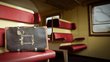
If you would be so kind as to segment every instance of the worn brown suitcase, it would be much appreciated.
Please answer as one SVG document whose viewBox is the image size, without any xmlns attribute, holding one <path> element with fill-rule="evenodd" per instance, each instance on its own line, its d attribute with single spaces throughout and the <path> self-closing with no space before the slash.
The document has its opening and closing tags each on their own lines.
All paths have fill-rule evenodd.
<svg viewBox="0 0 110 62">
<path fill-rule="evenodd" d="M 6 29 L 6 33 L 5 31 L 6 35 L 5 33 L 6 37 L 6 45 L 5 46 L 7 50 L 12 51 L 46 51 L 44 50 L 48 48 L 47 43 L 47 38 L 46 27 L 9 27 L 7 28 Z"/>
</svg>

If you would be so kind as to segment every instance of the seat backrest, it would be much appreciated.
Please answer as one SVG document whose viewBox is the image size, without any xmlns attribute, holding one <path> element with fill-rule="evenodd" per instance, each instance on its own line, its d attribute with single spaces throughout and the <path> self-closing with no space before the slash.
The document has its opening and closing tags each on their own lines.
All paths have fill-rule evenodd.
<svg viewBox="0 0 110 62">
<path fill-rule="evenodd" d="M 48 20 L 47 24 L 48 30 L 48 35 L 52 35 L 50 36 L 52 41 L 55 40 L 65 40 L 62 42 L 73 42 L 74 38 L 74 37 L 71 30 L 75 30 L 76 28 L 76 24 L 66 20 L 60 19 L 50 19 L 52 20 Z M 51 28 L 50 29 L 50 27 L 51 27 Z"/>
<path fill-rule="evenodd" d="M 50 35 L 50 39 L 53 40 L 51 39 L 56 40 L 63 40 L 63 42 L 72 42 L 74 38 L 74 36 L 72 34 L 71 30 L 59 28 L 48 28 L 47 33 L 48 31 L 48 35 Z"/>
<path fill-rule="evenodd" d="M 22 23 L 30 25 L 39 24 L 41 21 L 40 15 L 37 10 L 35 13 L 33 10 L 32 10 L 18 6 L 3 2 L 0 1 L 0 20 L 1 22 L 5 20 L 6 22 L 4 23 L 7 23 L 8 25 L 7 21 L 8 22 L 11 22 L 9 21 L 14 22 L 13 25 L 16 21 L 16 23 Z M 5 28 L 0 26 L 0 47 L 3 47 L 4 46 L 5 38 L 4 39 L 5 35 L 4 37 L 5 29 Z M 15 26 L 19 26 L 17 25 L 15 24 Z M 21 24 L 18 25 L 21 26 Z M 5 25 L 7 24 L 4 24 L 4 26 Z M 25 26 L 24 24 L 23 26 Z M 10 25 L 9 27 L 11 27 Z"/>
<path fill-rule="evenodd" d="M 4 45 L 4 41 L 5 41 L 4 37 L 6 36 L 4 36 L 5 30 L 2 28 L 0 28 L 0 47 L 3 47 Z"/>
<path fill-rule="evenodd" d="M 10 4 L 2 2 L 0 2 L 0 19 L 4 19 L 13 21 L 17 22 L 30 23 L 34 24 L 36 21 L 36 23 L 40 23 L 41 19 L 40 18 L 40 14 L 37 12 L 35 12 L 29 9 L 18 6 L 17 6 Z"/>
</svg>

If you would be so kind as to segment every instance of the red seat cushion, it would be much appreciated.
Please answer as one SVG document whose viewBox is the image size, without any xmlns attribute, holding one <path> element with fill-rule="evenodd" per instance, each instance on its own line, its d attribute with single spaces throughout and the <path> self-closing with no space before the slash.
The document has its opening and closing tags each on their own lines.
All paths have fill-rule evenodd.
<svg viewBox="0 0 110 62">
<path fill-rule="evenodd" d="M 72 45 L 64 46 L 60 46 L 60 49 L 69 50 L 67 51 L 74 52 L 78 52 L 82 50 L 87 48 L 88 47 L 84 44 L 75 44 L 77 45 Z"/>
<path fill-rule="evenodd" d="M 44 60 L 55 57 L 55 52 L 51 50 L 47 50 L 44 52 L 8 52 L 1 54 L 0 55 L 0 62 L 33 62 L 37 61 Z"/>
<path fill-rule="evenodd" d="M 53 33 L 53 37 L 55 40 L 58 39 L 64 39 L 64 42 L 72 42 L 73 40 L 73 35 L 69 33 Z"/>
</svg>

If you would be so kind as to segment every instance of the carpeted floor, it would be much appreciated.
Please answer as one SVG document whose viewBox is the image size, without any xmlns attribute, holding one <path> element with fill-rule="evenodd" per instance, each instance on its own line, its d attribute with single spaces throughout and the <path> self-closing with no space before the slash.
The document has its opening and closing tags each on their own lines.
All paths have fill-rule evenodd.
<svg viewBox="0 0 110 62">
<path fill-rule="evenodd" d="M 110 62 L 110 60 L 101 59 L 97 58 L 91 57 L 82 56 L 73 54 L 69 54 L 69 56 L 68 60 L 69 58 L 68 62 Z M 63 53 L 61 52 L 56 52 L 57 56 L 56 54 L 56 58 L 50 59 L 50 62 L 64 62 Z"/>
<path fill-rule="evenodd" d="M 110 60 L 101 59 L 97 58 L 84 56 L 76 55 L 69 55 L 69 62 L 110 62 Z"/>
</svg>

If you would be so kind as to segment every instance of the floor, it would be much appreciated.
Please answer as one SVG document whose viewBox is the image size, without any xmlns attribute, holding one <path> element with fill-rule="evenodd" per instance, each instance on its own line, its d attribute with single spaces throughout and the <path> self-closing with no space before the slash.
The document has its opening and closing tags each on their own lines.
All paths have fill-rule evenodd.
<svg viewBox="0 0 110 62">
<path fill-rule="evenodd" d="M 110 62 L 110 60 L 108 60 L 96 58 L 84 56 L 74 55 L 69 55 L 70 57 L 69 58 L 69 62 Z"/>
<path fill-rule="evenodd" d="M 108 60 L 96 58 L 83 56 L 73 54 L 69 54 L 69 60 L 67 61 L 72 62 L 110 62 L 110 60 Z M 61 52 L 55 52 L 57 53 L 56 58 L 50 60 L 50 62 L 64 62 L 63 53 Z"/>
</svg>

